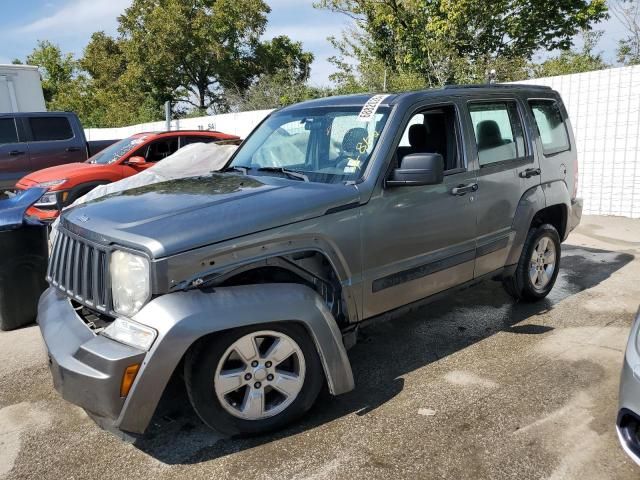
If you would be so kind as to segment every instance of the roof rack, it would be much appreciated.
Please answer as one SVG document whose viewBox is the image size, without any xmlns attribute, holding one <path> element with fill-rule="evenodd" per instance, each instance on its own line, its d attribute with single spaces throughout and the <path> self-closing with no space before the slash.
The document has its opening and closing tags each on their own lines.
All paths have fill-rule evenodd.
<svg viewBox="0 0 640 480">
<path fill-rule="evenodd" d="M 497 88 L 495 89 L 504 88 L 523 88 L 532 89 L 547 90 L 551 90 L 551 87 L 542 85 L 516 84 L 471 84 L 467 85 L 445 85 L 443 88 L 447 90 L 452 89 L 468 89 Z"/>
</svg>

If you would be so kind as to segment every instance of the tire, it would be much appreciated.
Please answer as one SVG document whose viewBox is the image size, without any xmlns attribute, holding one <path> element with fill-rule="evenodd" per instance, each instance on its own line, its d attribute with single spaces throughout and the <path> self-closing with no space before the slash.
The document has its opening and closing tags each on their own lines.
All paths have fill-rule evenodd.
<svg viewBox="0 0 640 480">
<path fill-rule="evenodd" d="M 516 270 L 513 275 L 503 279 L 503 285 L 508 294 L 517 300 L 532 302 L 545 298 L 553 288 L 559 272 L 561 253 L 561 244 L 559 235 L 555 227 L 549 224 L 544 224 L 529 230 Z M 548 268 L 551 264 L 544 263 L 551 259 L 549 252 L 553 253 L 553 269 Z"/>
<path fill-rule="evenodd" d="M 190 401 L 197 414 L 207 426 L 224 434 L 235 436 L 257 435 L 281 428 L 299 418 L 312 407 L 324 383 L 324 375 L 322 365 L 314 344 L 303 326 L 293 323 L 272 323 L 240 328 L 202 339 L 186 354 L 184 370 L 185 384 Z M 289 356 L 278 360 L 273 348 L 280 339 L 287 352 L 290 346 L 294 351 Z M 247 352 L 248 338 L 253 340 L 253 345 L 257 345 L 255 356 L 243 355 L 259 365 L 240 356 L 238 344 Z M 242 384 L 238 389 L 225 394 L 224 391 L 237 385 L 223 384 L 223 378 L 229 378 Z M 280 392 L 278 385 L 285 385 L 290 391 L 298 389 L 296 393 L 287 396 Z M 288 379 L 295 383 L 295 389 L 281 383 L 282 379 Z M 259 403 L 262 407 L 254 410 L 250 398 Z M 254 400 L 261 395 L 262 401 Z"/>
</svg>

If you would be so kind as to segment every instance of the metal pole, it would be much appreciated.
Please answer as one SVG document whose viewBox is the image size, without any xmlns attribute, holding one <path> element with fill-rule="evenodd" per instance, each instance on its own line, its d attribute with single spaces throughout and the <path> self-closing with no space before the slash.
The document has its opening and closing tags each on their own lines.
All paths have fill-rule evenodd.
<svg viewBox="0 0 640 480">
<path fill-rule="evenodd" d="M 170 101 L 166 101 L 164 105 L 165 109 L 166 132 L 171 130 L 171 103 Z"/>
<path fill-rule="evenodd" d="M 384 70 L 383 87 L 383 92 L 386 92 L 387 90 L 387 69 L 386 66 Z"/>
</svg>

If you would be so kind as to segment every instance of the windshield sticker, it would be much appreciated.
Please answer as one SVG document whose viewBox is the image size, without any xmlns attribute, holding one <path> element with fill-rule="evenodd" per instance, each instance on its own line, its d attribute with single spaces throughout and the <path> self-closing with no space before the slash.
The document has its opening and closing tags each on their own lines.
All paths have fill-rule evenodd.
<svg viewBox="0 0 640 480">
<path fill-rule="evenodd" d="M 347 174 L 351 174 L 356 172 L 357 168 L 358 167 L 352 166 L 346 166 L 344 169 L 344 173 Z"/>
<path fill-rule="evenodd" d="M 360 112 L 358 116 L 358 121 L 368 122 L 374 119 L 377 110 L 381 104 L 389 95 L 385 94 L 380 95 L 375 95 L 370 98 L 365 104 Z"/>
<path fill-rule="evenodd" d="M 347 167 L 354 167 L 359 168 L 361 165 L 361 161 L 358 159 L 349 158 L 348 160 Z"/>
<path fill-rule="evenodd" d="M 147 138 L 147 136 L 144 136 L 137 139 L 133 139 L 131 142 L 131 145 L 137 145 L 141 144 L 145 142 Z"/>
</svg>

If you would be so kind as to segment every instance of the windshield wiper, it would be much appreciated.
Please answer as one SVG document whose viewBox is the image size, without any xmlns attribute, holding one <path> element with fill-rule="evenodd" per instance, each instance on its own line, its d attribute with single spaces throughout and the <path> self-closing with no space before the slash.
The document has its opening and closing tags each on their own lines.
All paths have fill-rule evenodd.
<svg viewBox="0 0 640 480">
<path fill-rule="evenodd" d="M 245 175 L 247 175 L 249 170 L 248 167 L 240 166 L 231 166 L 224 169 L 220 171 L 224 173 L 227 172 L 236 171 L 240 172 Z"/>
<path fill-rule="evenodd" d="M 303 181 L 305 182 L 309 182 L 308 176 L 300 172 L 284 168 L 285 167 L 261 167 L 257 169 L 258 171 L 273 172 L 278 172 Z"/>
</svg>

